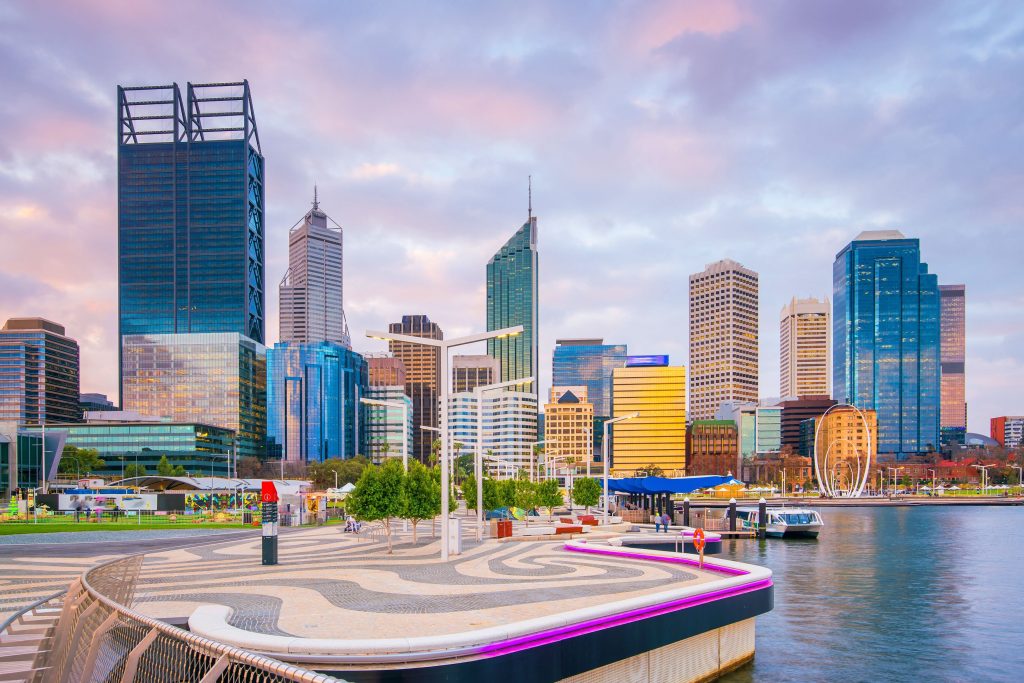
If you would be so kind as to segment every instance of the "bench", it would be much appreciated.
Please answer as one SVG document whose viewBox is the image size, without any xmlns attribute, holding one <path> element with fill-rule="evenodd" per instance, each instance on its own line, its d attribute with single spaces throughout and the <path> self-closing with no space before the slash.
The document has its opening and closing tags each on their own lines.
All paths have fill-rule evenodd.
<svg viewBox="0 0 1024 683">
<path fill-rule="evenodd" d="M 584 525 L 593 526 L 598 526 L 599 524 L 598 520 L 596 519 L 594 515 L 579 515 L 579 523 Z"/>
<path fill-rule="evenodd" d="M 583 525 L 569 525 L 563 524 L 555 527 L 555 534 L 578 533 L 583 533 Z"/>
</svg>

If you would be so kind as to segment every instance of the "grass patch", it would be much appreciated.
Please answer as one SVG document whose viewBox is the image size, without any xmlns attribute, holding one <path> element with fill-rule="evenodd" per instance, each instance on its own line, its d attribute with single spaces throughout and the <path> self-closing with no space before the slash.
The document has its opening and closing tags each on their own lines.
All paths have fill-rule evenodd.
<svg viewBox="0 0 1024 683">
<path fill-rule="evenodd" d="M 102 531 L 153 530 L 178 529 L 232 529 L 243 530 L 254 528 L 237 523 L 218 523 L 214 522 L 200 523 L 168 523 L 104 522 L 99 523 L 85 522 L 48 522 L 35 523 L 29 522 L 6 522 L 0 523 L 0 536 L 47 533 Z"/>
</svg>

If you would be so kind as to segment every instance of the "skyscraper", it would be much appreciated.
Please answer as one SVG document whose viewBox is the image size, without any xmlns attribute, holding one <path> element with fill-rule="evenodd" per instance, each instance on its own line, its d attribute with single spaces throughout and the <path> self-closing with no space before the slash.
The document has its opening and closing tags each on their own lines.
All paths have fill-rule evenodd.
<svg viewBox="0 0 1024 683">
<path fill-rule="evenodd" d="M 937 278 L 921 260 L 919 240 L 906 238 L 899 230 L 864 231 L 836 255 L 833 272 L 833 397 L 838 401 L 877 411 L 879 456 L 900 458 L 938 448 L 940 413 L 940 311 Z"/>
<path fill-rule="evenodd" d="M 726 259 L 708 265 L 704 271 L 691 275 L 689 280 L 690 419 L 711 419 L 724 401 L 756 402 L 758 398 L 759 348 L 758 339 L 759 289 L 758 274 L 734 261 Z"/>
<path fill-rule="evenodd" d="M 588 387 L 584 386 L 556 386 L 551 388 L 548 402 L 545 406 L 545 461 L 551 461 L 554 467 L 563 468 L 570 465 L 574 461 L 582 465 L 594 458 L 593 448 L 594 406 L 588 399 Z"/>
<path fill-rule="evenodd" d="M 587 386 L 589 401 L 594 405 L 594 414 L 598 417 L 610 417 L 612 408 L 612 375 L 614 368 L 625 366 L 627 355 L 627 346 L 623 344 L 604 344 L 602 339 L 561 339 L 556 341 L 552 362 L 553 386 Z"/>
<path fill-rule="evenodd" d="M 489 261 L 486 267 L 486 330 L 491 331 L 523 324 L 523 333 L 512 337 L 487 340 L 488 354 L 500 361 L 501 381 L 537 376 L 538 340 L 538 276 L 537 219 L 531 215 L 522 226 Z M 524 387 L 536 394 L 536 385 Z"/>
<path fill-rule="evenodd" d="M 782 310 L 780 316 L 780 395 L 786 398 L 829 394 L 831 353 L 830 304 L 827 297 L 822 302 L 815 298 L 800 299 L 794 298 Z"/>
<path fill-rule="evenodd" d="M 189 84 L 184 104 L 178 85 L 118 87 L 118 200 L 120 372 L 123 409 L 189 422 L 207 422 L 220 417 L 213 425 L 238 431 L 241 453 L 259 455 L 264 452 L 266 388 L 264 300 L 264 164 L 248 81 L 233 83 Z"/>
<path fill-rule="evenodd" d="M 528 473 L 532 467 L 536 468 L 532 447 L 537 438 L 538 407 L 535 396 L 530 392 L 507 391 L 495 391 L 483 394 L 482 418 L 483 426 L 482 445 L 485 471 L 504 478 L 514 476 L 521 470 Z M 465 454 L 474 452 L 479 437 L 478 410 L 477 398 L 473 392 L 468 391 L 449 394 L 449 445 L 453 454 Z"/>
<path fill-rule="evenodd" d="M 42 318 L 14 318 L 7 320 L 0 332 L 0 421 L 26 425 L 35 425 L 47 422 L 79 422 L 82 417 L 79 401 L 79 347 L 76 341 L 66 336 L 64 327 Z"/>
<path fill-rule="evenodd" d="M 500 365 L 496 359 L 488 355 L 454 355 L 451 360 L 452 374 L 452 392 L 472 391 L 475 387 L 498 383 L 500 374 Z"/>
<path fill-rule="evenodd" d="M 289 266 L 279 287 L 280 305 L 280 341 L 300 343 L 330 341 L 351 348 L 350 336 L 343 308 L 343 229 L 320 209 L 315 189 L 313 207 L 289 230 Z"/>
<path fill-rule="evenodd" d="M 407 395 L 412 399 L 414 429 L 412 454 L 423 463 L 429 462 L 431 446 L 435 433 L 420 428 L 425 426 L 438 428 L 439 416 L 439 349 L 423 345 L 389 340 L 389 349 L 394 356 L 403 362 L 406 374 L 405 385 Z M 443 339 L 443 333 L 440 327 L 425 315 L 404 315 L 401 322 L 389 324 L 389 332 L 433 339 Z"/>
<path fill-rule="evenodd" d="M 369 385 L 366 390 L 366 398 L 404 405 L 406 409 L 372 404 L 363 404 L 367 456 L 378 462 L 384 457 L 401 457 L 404 447 L 408 447 L 408 455 L 412 457 L 414 418 L 412 401 L 406 394 L 406 375 L 404 363 L 400 359 L 387 355 L 367 355 L 369 374 Z"/>
<path fill-rule="evenodd" d="M 943 443 L 952 442 L 963 443 L 966 435 L 967 421 L 967 411 L 965 385 L 965 284 L 939 285 L 940 307 L 941 400 L 940 419 L 941 439 Z"/>
<path fill-rule="evenodd" d="M 642 362 L 636 363 L 628 359 L 625 367 L 616 368 L 613 373 L 613 409 L 615 418 L 637 411 L 638 416 L 615 424 L 611 436 L 611 467 L 616 476 L 631 475 L 641 468 L 651 465 L 657 465 L 669 476 L 684 474 L 686 450 L 686 372 L 683 366 L 669 366 L 667 356 L 644 356 Z M 659 359 L 651 363 L 647 359 Z"/>
</svg>

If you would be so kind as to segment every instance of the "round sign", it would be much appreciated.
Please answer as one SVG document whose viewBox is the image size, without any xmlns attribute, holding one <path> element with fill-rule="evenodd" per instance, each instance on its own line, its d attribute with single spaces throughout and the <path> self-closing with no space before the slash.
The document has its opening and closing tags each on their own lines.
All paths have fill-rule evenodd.
<svg viewBox="0 0 1024 683">
<path fill-rule="evenodd" d="M 701 528 L 699 528 L 694 531 L 693 538 L 693 542 L 694 546 L 698 551 L 702 551 L 705 546 L 705 531 Z"/>
</svg>

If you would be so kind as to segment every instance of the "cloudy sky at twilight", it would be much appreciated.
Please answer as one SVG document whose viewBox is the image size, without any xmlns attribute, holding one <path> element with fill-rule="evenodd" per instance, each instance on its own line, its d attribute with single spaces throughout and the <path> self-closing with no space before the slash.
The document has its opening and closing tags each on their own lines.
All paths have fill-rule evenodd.
<svg viewBox="0 0 1024 683">
<path fill-rule="evenodd" d="M 82 389 L 116 395 L 116 86 L 250 79 L 267 169 L 267 338 L 277 338 L 277 287 L 286 266 L 288 230 L 308 208 L 316 181 L 323 208 L 345 228 L 346 307 L 357 350 L 382 350 L 362 334 L 408 313 L 427 313 L 450 336 L 484 329 L 484 263 L 526 218 L 526 177 L 534 175 L 534 213 L 539 217 L 542 390 L 550 384 L 550 356 L 556 337 L 600 336 L 638 353 L 669 353 L 676 364 L 687 360 L 687 276 L 719 258 L 730 257 L 761 273 L 761 395 L 778 395 L 778 311 L 791 296 L 830 296 L 833 255 L 862 229 L 895 228 L 921 240 L 924 258 L 943 283 L 967 283 L 969 428 L 986 433 L 991 415 L 1024 413 L 1024 160 L 1024 5 L 1018 2 L 857 0 L 585 3 L 565 2 L 272 3 L 268 2 L 0 2 L 0 318 L 38 314 L 62 323 L 82 347 Z"/>
</svg>

